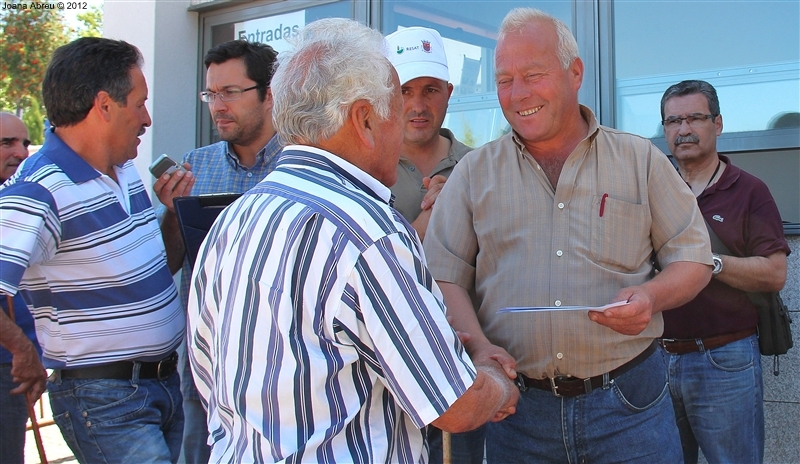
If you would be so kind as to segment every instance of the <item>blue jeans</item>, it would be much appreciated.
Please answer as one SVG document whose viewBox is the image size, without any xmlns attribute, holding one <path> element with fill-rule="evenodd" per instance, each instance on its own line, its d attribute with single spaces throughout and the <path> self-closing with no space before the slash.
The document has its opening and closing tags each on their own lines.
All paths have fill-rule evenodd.
<svg viewBox="0 0 800 464">
<path fill-rule="evenodd" d="M 561 398 L 543 390 L 529 389 L 521 394 L 515 414 L 500 422 L 488 424 L 486 440 L 487 459 L 489 463 L 620 463 L 680 463 L 682 459 L 679 434 L 676 425 L 667 383 L 667 365 L 664 350 L 658 349 L 644 361 L 624 374 L 612 380 L 605 386 L 576 397 Z"/>
<path fill-rule="evenodd" d="M 755 335 L 711 350 L 669 356 L 669 379 L 677 423 L 680 431 L 685 463 L 698 463 L 698 446 L 701 450 L 709 463 L 728 462 L 762 463 L 763 459 L 765 434 L 764 427 L 762 370 L 757 336 Z"/>
<path fill-rule="evenodd" d="M 2 463 L 16 464 L 24 462 L 24 449 L 28 416 L 25 394 L 11 395 L 9 391 L 19 385 L 12 380 L 10 364 L 0 366 L 0 450 L 2 450 Z"/>
<path fill-rule="evenodd" d="M 186 464 L 207 464 L 210 457 L 211 448 L 207 443 L 208 436 L 207 415 L 200 399 L 200 395 L 196 388 L 190 367 L 185 338 L 178 349 L 178 368 L 181 379 L 181 392 L 183 396 L 184 425 L 182 450 L 178 462 Z"/>
<path fill-rule="evenodd" d="M 175 463 L 179 457 L 184 420 L 179 376 L 175 372 L 165 380 L 149 379 L 139 379 L 137 366 L 132 380 L 98 379 L 63 379 L 55 373 L 48 382 L 48 391 L 54 419 L 61 431 L 65 441 L 80 463 Z"/>
<path fill-rule="evenodd" d="M 455 433 L 451 434 L 451 457 L 453 463 L 462 464 L 482 464 L 484 457 L 485 425 L 475 430 L 462 433 Z M 442 431 L 434 426 L 427 426 L 427 436 L 429 447 L 429 464 L 441 464 L 443 461 L 443 452 Z"/>
<path fill-rule="evenodd" d="M 209 462 L 211 447 L 206 443 L 209 435 L 207 429 L 207 414 L 200 400 L 194 400 L 186 398 L 183 402 L 183 406 L 185 421 L 183 436 L 182 456 L 182 462 L 189 464 L 206 464 Z"/>
</svg>

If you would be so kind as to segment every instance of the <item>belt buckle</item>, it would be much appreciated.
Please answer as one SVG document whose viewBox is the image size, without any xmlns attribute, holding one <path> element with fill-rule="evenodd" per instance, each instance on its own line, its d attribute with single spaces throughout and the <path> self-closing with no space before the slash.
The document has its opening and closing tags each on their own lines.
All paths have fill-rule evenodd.
<svg viewBox="0 0 800 464">
<path fill-rule="evenodd" d="M 528 389 L 521 374 L 518 373 L 517 377 L 513 380 L 518 389 L 523 393 L 527 391 Z"/>
<path fill-rule="evenodd" d="M 163 359 L 158 362 L 156 374 L 157 380 L 161 381 L 165 380 L 174 372 L 177 355 L 175 352 L 168 357 Z M 172 372 L 168 372 L 171 368 Z"/>
<path fill-rule="evenodd" d="M 659 344 L 662 348 L 666 352 L 670 354 L 676 354 L 673 350 L 672 346 L 671 345 L 678 342 L 679 341 L 678 339 L 670 338 L 662 338 L 658 339 Z"/>
<path fill-rule="evenodd" d="M 553 377 L 549 378 L 551 386 L 551 390 L 555 397 L 561 397 L 563 396 L 558 393 L 558 386 L 556 383 L 556 377 Z"/>
</svg>

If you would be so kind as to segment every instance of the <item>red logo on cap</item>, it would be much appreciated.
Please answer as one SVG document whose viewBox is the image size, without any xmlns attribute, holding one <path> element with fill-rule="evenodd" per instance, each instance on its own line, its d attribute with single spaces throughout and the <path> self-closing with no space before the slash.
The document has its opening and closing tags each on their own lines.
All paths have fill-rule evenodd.
<svg viewBox="0 0 800 464">
<path fill-rule="evenodd" d="M 431 45 L 430 41 L 428 41 L 422 40 L 422 42 L 423 50 L 427 53 L 431 53 Z"/>
</svg>

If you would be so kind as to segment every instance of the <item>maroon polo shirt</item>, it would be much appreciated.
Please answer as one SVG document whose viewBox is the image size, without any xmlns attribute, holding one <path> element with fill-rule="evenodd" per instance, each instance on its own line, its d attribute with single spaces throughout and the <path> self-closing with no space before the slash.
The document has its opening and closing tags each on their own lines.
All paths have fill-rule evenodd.
<svg viewBox="0 0 800 464">
<path fill-rule="evenodd" d="M 731 164 L 727 157 L 720 156 L 727 166 L 718 182 L 706 189 L 697 199 L 699 207 L 705 219 L 720 239 L 730 250 L 732 255 L 742 257 L 759 256 L 766 257 L 778 251 L 783 251 L 789 256 L 790 249 L 783 233 L 783 226 L 777 206 L 767 186 L 761 180 Z M 758 320 L 756 309 L 744 291 L 736 289 L 713 278 L 691 303 L 663 312 L 665 326 L 663 338 L 689 339 L 702 338 L 731 333 L 757 327 Z"/>
</svg>

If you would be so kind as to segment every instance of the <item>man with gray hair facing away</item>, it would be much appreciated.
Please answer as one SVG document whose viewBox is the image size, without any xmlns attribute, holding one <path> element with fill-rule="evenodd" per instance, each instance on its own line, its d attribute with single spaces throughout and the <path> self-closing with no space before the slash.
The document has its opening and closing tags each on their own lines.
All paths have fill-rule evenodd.
<svg viewBox="0 0 800 464">
<path fill-rule="evenodd" d="M 274 122 L 279 135 L 289 143 L 281 154 L 276 169 L 222 213 L 202 246 L 194 272 L 188 310 L 190 359 L 200 395 L 207 405 L 213 462 L 361 462 L 424 463 L 425 439 L 420 429 L 431 422 L 446 431 L 461 432 L 512 414 L 519 394 L 496 360 L 474 366 L 446 319 L 439 289 L 428 272 L 421 244 L 409 224 L 392 208 L 389 186 L 395 182 L 399 148 L 402 138 L 402 98 L 397 74 L 385 56 L 382 35 L 349 19 L 325 19 L 309 24 L 300 34 L 293 50 L 281 53 L 273 80 Z"/>
</svg>

